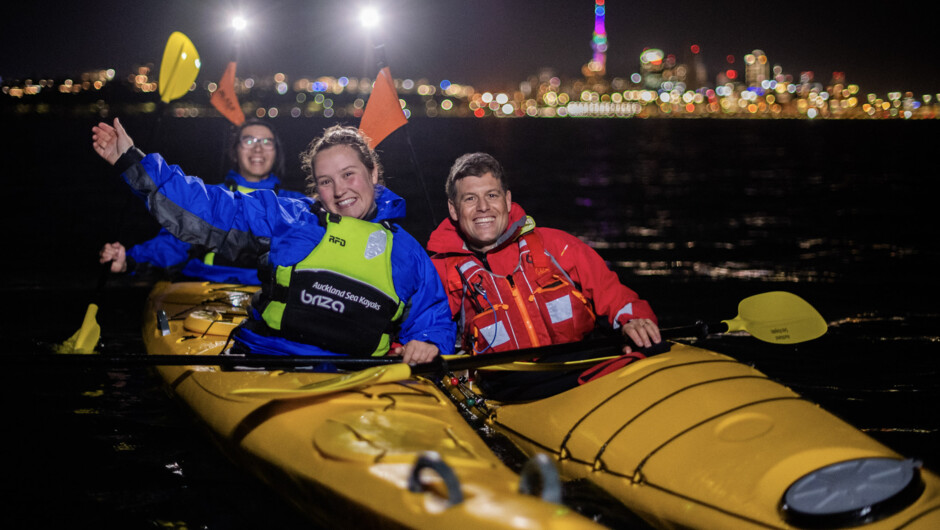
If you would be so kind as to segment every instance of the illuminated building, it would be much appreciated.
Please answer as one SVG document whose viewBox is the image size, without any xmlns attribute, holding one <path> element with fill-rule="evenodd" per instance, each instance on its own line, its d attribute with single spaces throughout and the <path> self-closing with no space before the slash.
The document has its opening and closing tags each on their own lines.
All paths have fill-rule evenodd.
<svg viewBox="0 0 940 530">
<path fill-rule="evenodd" d="M 607 37 L 605 26 L 605 0 L 595 0 L 594 17 L 595 20 L 591 46 L 593 51 L 592 59 L 582 68 L 582 72 L 586 78 L 605 76 L 606 70 L 606 65 Z"/>
<path fill-rule="evenodd" d="M 765 53 L 761 50 L 757 49 L 744 57 L 745 63 L 745 82 L 748 87 L 760 88 L 763 82 L 771 79 L 770 72 L 770 67 L 768 59 Z"/>
<path fill-rule="evenodd" d="M 700 53 L 700 47 L 694 44 L 689 47 L 690 58 L 687 55 L 686 66 L 687 70 L 684 81 L 687 87 L 694 90 L 704 87 L 707 83 L 707 73 L 706 68 Z"/>
<path fill-rule="evenodd" d="M 664 54 L 662 50 L 654 48 L 646 48 L 640 56 L 640 66 L 642 83 L 646 88 L 654 90 L 659 89 L 663 81 L 664 59 Z"/>
</svg>

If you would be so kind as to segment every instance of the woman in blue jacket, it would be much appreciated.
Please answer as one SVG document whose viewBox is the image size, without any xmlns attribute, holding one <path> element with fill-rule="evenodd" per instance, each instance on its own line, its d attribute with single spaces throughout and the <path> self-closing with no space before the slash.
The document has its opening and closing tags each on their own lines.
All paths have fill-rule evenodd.
<svg viewBox="0 0 940 530">
<path fill-rule="evenodd" d="M 392 354 L 402 355 L 405 363 L 429 362 L 435 355 L 452 353 L 456 331 L 445 295 L 435 270 L 421 244 L 392 221 L 405 216 L 404 200 L 380 184 L 382 172 L 378 157 L 355 128 L 334 126 L 313 142 L 302 156 L 309 183 L 316 187 L 317 203 L 286 198 L 261 190 L 248 195 L 232 194 L 184 174 L 179 167 L 167 165 L 159 154 L 145 155 L 137 149 L 116 118 L 113 126 L 102 123 L 93 128 L 93 146 L 100 156 L 123 172 L 124 178 L 135 191 L 146 196 L 148 207 L 159 223 L 186 242 L 217 248 L 226 240 L 270 239 L 271 278 L 263 284 L 261 297 L 252 308 L 252 318 L 232 335 L 237 347 L 257 353 L 288 355 L 347 354 L 358 356 Z"/>
<path fill-rule="evenodd" d="M 222 248 L 217 252 L 187 243 L 174 236 L 166 229 L 161 229 L 155 238 L 126 249 L 120 242 L 106 243 L 99 253 L 100 263 L 111 262 L 111 271 L 117 273 L 143 274 L 155 268 L 181 273 L 185 277 L 221 282 L 259 285 L 257 270 L 259 257 L 269 251 L 266 242 L 255 248 L 247 247 Z M 227 154 L 234 166 L 219 186 L 232 192 L 250 193 L 260 189 L 272 190 L 279 195 L 298 199 L 306 197 L 302 193 L 289 190 L 281 190 L 278 175 L 284 173 L 284 158 L 283 151 L 276 133 L 271 125 L 256 119 L 246 121 L 233 132 Z"/>
</svg>

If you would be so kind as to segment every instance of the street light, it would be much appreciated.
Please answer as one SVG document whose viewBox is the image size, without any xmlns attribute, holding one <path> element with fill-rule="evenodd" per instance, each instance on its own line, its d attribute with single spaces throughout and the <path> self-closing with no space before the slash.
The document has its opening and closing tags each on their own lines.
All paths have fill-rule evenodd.
<svg viewBox="0 0 940 530">
<path fill-rule="evenodd" d="M 378 10 L 370 6 L 362 9 L 359 16 L 360 21 L 364 28 L 370 29 L 376 27 L 380 21 L 380 16 Z"/>
<path fill-rule="evenodd" d="M 244 30 L 247 26 L 247 21 L 244 17 L 240 16 L 235 16 L 232 21 L 232 27 L 237 31 Z"/>
</svg>

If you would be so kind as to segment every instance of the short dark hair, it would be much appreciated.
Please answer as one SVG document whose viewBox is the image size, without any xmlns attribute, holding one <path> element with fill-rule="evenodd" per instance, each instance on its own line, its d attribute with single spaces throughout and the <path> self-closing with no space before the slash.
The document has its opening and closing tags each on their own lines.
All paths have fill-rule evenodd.
<svg viewBox="0 0 940 530">
<path fill-rule="evenodd" d="M 239 170 L 238 163 L 238 150 L 240 143 L 243 130 L 250 126 L 258 125 L 267 128 L 271 133 L 274 139 L 275 147 L 275 160 L 272 169 L 272 173 L 283 178 L 286 168 L 284 158 L 284 151 L 278 134 L 273 125 L 269 123 L 256 118 L 252 118 L 247 120 L 232 131 L 228 146 L 228 155 L 235 171 Z"/>
<path fill-rule="evenodd" d="M 384 183 L 382 166 L 377 153 L 370 147 L 366 138 L 359 129 L 349 126 L 335 125 L 326 129 L 321 137 L 313 139 L 308 146 L 300 155 L 303 170 L 306 174 L 306 184 L 308 195 L 316 190 L 316 176 L 314 170 L 314 159 L 318 153 L 328 148 L 340 145 L 346 145 L 352 148 L 357 154 L 360 160 L 369 171 L 377 170 L 379 184 Z"/>
<path fill-rule="evenodd" d="M 469 176 L 480 177 L 487 173 L 491 173 L 493 177 L 499 181 L 503 191 L 507 191 L 509 187 L 501 165 L 493 156 L 486 153 L 478 152 L 461 155 L 455 162 L 451 168 L 445 184 L 445 192 L 449 202 L 456 203 L 457 196 L 456 181 Z"/>
</svg>

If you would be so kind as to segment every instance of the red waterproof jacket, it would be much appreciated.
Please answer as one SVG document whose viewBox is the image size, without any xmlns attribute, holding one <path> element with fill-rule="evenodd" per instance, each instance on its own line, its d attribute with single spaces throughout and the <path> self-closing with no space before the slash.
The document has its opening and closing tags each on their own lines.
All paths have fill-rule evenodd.
<svg viewBox="0 0 940 530">
<path fill-rule="evenodd" d="M 593 249 L 572 235 L 556 229 L 536 228 L 520 206 L 513 203 L 508 227 L 495 248 L 482 254 L 467 249 L 456 225 L 448 218 L 431 234 L 428 246 L 434 265 L 444 284 L 452 313 L 459 319 L 464 346 L 478 353 L 487 353 L 578 341 L 594 328 L 596 315 L 605 317 L 614 329 L 633 319 L 642 318 L 657 320 L 648 303 L 623 284 Z"/>
</svg>

